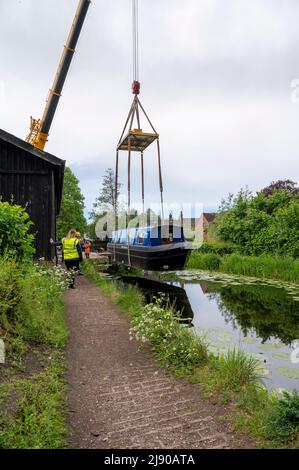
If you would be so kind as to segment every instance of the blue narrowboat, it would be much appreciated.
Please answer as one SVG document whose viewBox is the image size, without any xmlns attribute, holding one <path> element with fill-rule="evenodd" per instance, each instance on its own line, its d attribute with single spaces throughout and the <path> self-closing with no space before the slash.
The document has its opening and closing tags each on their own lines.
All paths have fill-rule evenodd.
<svg viewBox="0 0 299 470">
<path fill-rule="evenodd" d="M 178 226 L 159 225 L 152 227 L 131 228 L 116 231 L 112 233 L 112 237 L 107 246 L 107 250 L 111 253 L 113 262 L 117 264 L 121 264 L 143 269 L 149 271 L 183 269 L 187 260 L 188 255 L 191 249 L 185 241 L 183 228 Z"/>
</svg>

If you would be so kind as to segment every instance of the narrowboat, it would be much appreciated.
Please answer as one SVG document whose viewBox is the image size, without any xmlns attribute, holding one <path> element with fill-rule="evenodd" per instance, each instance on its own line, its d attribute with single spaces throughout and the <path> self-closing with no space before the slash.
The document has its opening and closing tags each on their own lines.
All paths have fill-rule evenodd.
<svg viewBox="0 0 299 470">
<path fill-rule="evenodd" d="M 113 263 L 139 268 L 148 271 L 173 270 L 179 270 L 184 268 L 186 262 L 191 249 L 190 245 L 185 242 L 183 228 L 178 226 L 159 225 L 153 227 L 131 228 L 116 231 L 112 233 L 112 237 L 107 246 L 107 251 L 111 253 Z"/>
</svg>

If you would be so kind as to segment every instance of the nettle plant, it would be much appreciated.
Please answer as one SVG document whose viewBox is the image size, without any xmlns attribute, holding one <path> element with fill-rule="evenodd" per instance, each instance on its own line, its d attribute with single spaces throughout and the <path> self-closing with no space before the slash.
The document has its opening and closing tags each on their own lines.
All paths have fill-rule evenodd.
<svg viewBox="0 0 299 470">
<path fill-rule="evenodd" d="M 34 236 L 30 233 L 30 229 L 33 224 L 30 220 L 29 217 L 24 208 L 18 205 L 14 205 L 13 203 L 3 202 L 0 201 L 0 256 L 6 254 L 11 257 L 19 258 L 27 258 L 32 256 L 35 251 L 33 247 Z"/>
</svg>

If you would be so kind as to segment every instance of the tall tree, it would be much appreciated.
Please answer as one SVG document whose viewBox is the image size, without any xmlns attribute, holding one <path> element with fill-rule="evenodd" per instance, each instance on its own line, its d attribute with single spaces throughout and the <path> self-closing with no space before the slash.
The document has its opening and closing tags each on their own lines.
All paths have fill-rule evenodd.
<svg viewBox="0 0 299 470">
<path fill-rule="evenodd" d="M 97 222 L 103 215 L 109 215 L 112 224 L 114 221 L 114 216 L 116 208 L 119 209 L 119 200 L 120 190 L 121 184 L 118 184 L 117 195 L 115 193 L 115 180 L 114 171 L 110 168 L 108 168 L 102 178 L 99 194 L 95 201 L 93 205 L 93 209 L 90 214 L 90 223 L 88 226 L 87 231 L 88 235 L 92 238 L 99 236 L 96 232 L 96 228 Z M 103 230 L 106 230 L 105 226 Z"/>
<path fill-rule="evenodd" d="M 110 168 L 108 168 L 103 176 L 99 195 L 96 199 L 93 205 L 93 210 L 90 215 L 92 219 L 94 219 L 104 212 L 115 212 L 116 203 L 120 193 L 120 183 L 118 186 L 117 195 L 115 195 L 115 180 L 114 171 Z"/>
<path fill-rule="evenodd" d="M 65 172 L 62 200 L 61 211 L 57 219 L 57 230 L 58 238 L 60 239 L 65 236 L 70 229 L 74 229 L 82 233 L 86 230 L 87 223 L 84 214 L 84 197 L 79 186 L 79 181 L 70 168 L 66 167 Z"/>
</svg>

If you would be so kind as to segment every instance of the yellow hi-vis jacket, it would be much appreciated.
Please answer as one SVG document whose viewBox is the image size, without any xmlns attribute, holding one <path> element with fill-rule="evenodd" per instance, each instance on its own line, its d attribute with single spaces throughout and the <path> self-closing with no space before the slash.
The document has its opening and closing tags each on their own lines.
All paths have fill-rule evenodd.
<svg viewBox="0 0 299 470">
<path fill-rule="evenodd" d="M 64 260 L 72 260 L 79 259 L 79 256 L 77 248 L 79 241 L 77 238 L 69 238 L 71 239 L 64 238 L 62 241 L 63 248 L 63 252 Z"/>
</svg>

